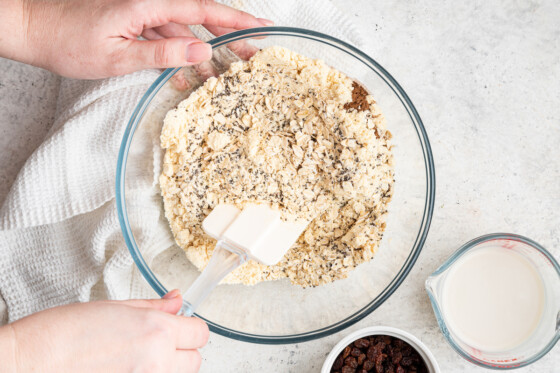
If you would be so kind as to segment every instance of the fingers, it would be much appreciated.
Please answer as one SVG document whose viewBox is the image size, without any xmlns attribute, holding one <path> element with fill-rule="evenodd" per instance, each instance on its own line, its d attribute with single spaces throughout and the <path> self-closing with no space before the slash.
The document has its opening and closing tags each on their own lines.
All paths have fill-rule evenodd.
<svg viewBox="0 0 560 373">
<path fill-rule="evenodd" d="M 188 26 L 172 22 L 168 23 L 168 24 L 154 28 L 156 32 L 164 37 L 168 38 L 181 36 L 184 37 L 196 37 L 192 32 Z"/>
<path fill-rule="evenodd" d="M 239 40 L 241 41 L 236 41 L 228 43 L 227 48 L 229 49 L 236 55 L 243 60 L 249 60 L 253 55 L 259 51 L 260 49 L 248 43 L 244 40 Z"/>
<path fill-rule="evenodd" d="M 164 68 L 184 66 L 198 63 L 202 61 L 210 60 L 212 56 L 212 51 L 210 45 L 192 37 L 175 37 L 169 38 L 144 41 L 136 40 L 130 40 L 128 46 L 125 50 L 130 62 L 136 65 L 133 69 L 137 70 L 145 68 Z"/>
<path fill-rule="evenodd" d="M 233 32 L 239 30 L 232 28 L 222 27 L 209 24 L 204 24 L 203 26 L 207 29 L 213 34 L 217 36 L 219 36 Z M 262 36 L 254 36 L 256 37 L 251 37 L 251 39 L 263 39 L 266 37 Z"/>
<path fill-rule="evenodd" d="M 174 88 L 178 90 L 179 91 L 184 91 L 192 87 L 190 83 L 187 79 L 184 73 L 180 71 L 179 73 L 175 74 L 171 77 L 170 81 Z"/>
<path fill-rule="evenodd" d="M 155 30 L 157 29 L 152 28 L 150 29 L 146 29 L 142 32 L 141 36 L 148 40 L 154 40 L 163 39 L 164 37 Z"/>
<path fill-rule="evenodd" d="M 195 350 L 178 350 L 175 354 L 175 364 L 176 368 L 175 372 L 180 373 L 193 373 L 198 372 L 201 364 L 201 356 L 199 352 Z"/>
<path fill-rule="evenodd" d="M 149 308 L 169 313 L 167 314 L 160 313 L 151 315 L 158 317 L 155 319 L 168 330 L 171 336 L 175 337 L 175 348 L 178 350 L 190 350 L 203 347 L 207 343 L 209 336 L 209 329 L 206 323 L 201 319 L 194 317 L 177 316 L 176 314 L 179 310 L 182 304 L 182 299 L 180 295 L 170 299 L 138 300 L 125 301 L 124 303 L 130 306 L 141 308 Z"/>
<path fill-rule="evenodd" d="M 219 26 L 240 29 L 255 27 L 269 26 L 273 23 L 269 20 L 257 18 L 245 12 L 212 1 L 194 0 L 167 0 L 163 1 L 150 2 L 146 5 L 142 4 L 136 8 L 136 16 L 144 20 L 144 27 L 149 28 L 165 25 L 170 22 L 185 24 L 211 24 Z"/>
<path fill-rule="evenodd" d="M 181 298 L 182 300 L 182 295 L 179 289 L 173 289 L 163 296 L 162 299 L 168 299 Z"/>
<path fill-rule="evenodd" d="M 253 56 L 253 55 L 260 49 L 248 43 L 245 40 L 241 40 L 228 43 L 227 46 L 231 51 L 242 59 L 247 60 Z M 226 28 L 218 26 L 208 25 L 204 25 L 210 32 L 217 36 L 223 35 L 237 30 L 230 28 Z"/>
<path fill-rule="evenodd" d="M 175 289 L 167 294 L 161 299 L 152 299 L 146 300 L 142 299 L 123 301 L 119 303 L 134 307 L 154 309 L 168 314 L 150 314 L 154 316 L 157 315 L 158 323 L 162 323 L 170 331 L 170 335 L 175 336 L 175 348 L 178 350 L 190 350 L 203 347 L 207 343 L 209 336 L 209 329 L 206 323 L 201 319 L 193 317 L 177 316 L 176 314 L 182 306 L 182 297 L 179 290 Z"/>
<path fill-rule="evenodd" d="M 169 321 L 171 329 L 176 336 L 176 340 L 175 344 L 177 350 L 189 350 L 203 347 L 207 342 L 209 338 L 209 329 L 206 323 L 201 319 L 194 317 L 190 317 L 170 315 L 166 315 Z"/>
<path fill-rule="evenodd" d="M 220 74 L 219 73 L 216 69 L 211 62 L 202 62 L 202 63 L 195 65 L 194 68 L 196 72 L 201 79 L 202 81 L 206 81 L 208 78 L 212 77 L 216 77 Z"/>
<path fill-rule="evenodd" d="M 254 27 L 270 26 L 272 22 L 265 19 L 259 19 L 248 13 L 211 1 L 196 1 L 197 6 L 196 11 L 199 18 L 197 23 L 204 24 L 210 24 L 218 26 L 238 29 L 242 29 Z M 182 0 L 167 0 L 171 3 Z M 189 22 L 180 22 L 184 24 Z"/>
<path fill-rule="evenodd" d="M 179 290 L 175 289 L 168 293 L 161 299 L 142 299 L 130 300 L 122 301 L 122 305 L 123 304 L 134 307 L 141 308 L 148 308 L 157 310 L 175 315 L 180 309 L 182 305 L 182 297 Z"/>
<path fill-rule="evenodd" d="M 272 20 L 261 18 L 257 18 L 262 25 L 265 26 L 274 26 L 274 22 Z"/>
</svg>

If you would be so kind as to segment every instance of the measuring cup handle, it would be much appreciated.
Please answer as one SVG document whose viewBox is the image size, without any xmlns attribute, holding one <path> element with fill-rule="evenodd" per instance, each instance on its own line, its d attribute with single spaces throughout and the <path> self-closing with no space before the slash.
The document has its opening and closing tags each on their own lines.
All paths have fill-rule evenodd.
<svg viewBox="0 0 560 373">
<path fill-rule="evenodd" d="M 183 295 L 183 305 L 178 314 L 186 316 L 192 316 L 196 309 L 225 276 L 247 261 L 247 254 L 241 250 L 237 249 L 230 244 L 223 240 L 217 242 L 209 263 L 192 285 Z"/>
</svg>

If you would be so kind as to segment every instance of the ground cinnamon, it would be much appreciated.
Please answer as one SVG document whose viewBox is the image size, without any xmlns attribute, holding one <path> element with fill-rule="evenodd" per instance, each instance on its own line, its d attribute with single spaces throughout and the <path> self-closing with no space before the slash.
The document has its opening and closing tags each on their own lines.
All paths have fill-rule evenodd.
<svg viewBox="0 0 560 373">
<path fill-rule="evenodd" d="M 368 109 L 369 105 L 366 98 L 368 93 L 364 87 L 358 83 L 354 81 L 352 85 L 353 88 L 352 93 L 352 101 L 344 105 L 344 109 L 348 110 L 351 109 L 355 109 L 358 111 L 364 111 Z"/>
</svg>

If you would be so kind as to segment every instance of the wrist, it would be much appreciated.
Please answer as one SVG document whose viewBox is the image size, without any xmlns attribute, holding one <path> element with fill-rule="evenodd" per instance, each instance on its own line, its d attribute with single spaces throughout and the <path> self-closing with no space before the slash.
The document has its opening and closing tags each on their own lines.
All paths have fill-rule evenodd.
<svg viewBox="0 0 560 373">
<path fill-rule="evenodd" d="M 0 327 L 0 366 L 2 366 L 3 372 L 10 373 L 16 373 L 18 369 L 17 370 L 16 347 L 16 340 L 14 331 L 12 326 L 10 324 Z"/>
</svg>

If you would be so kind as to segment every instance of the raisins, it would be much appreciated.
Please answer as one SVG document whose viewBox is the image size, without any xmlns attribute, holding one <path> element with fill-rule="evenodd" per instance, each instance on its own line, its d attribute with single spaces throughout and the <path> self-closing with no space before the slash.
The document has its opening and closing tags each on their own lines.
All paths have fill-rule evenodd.
<svg viewBox="0 0 560 373">
<path fill-rule="evenodd" d="M 356 369 L 358 366 L 357 359 L 351 356 L 347 358 L 344 361 L 345 366 L 348 366 L 354 369 Z"/>
<path fill-rule="evenodd" d="M 417 351 L 406 342 L 395 337 L 384 335 L 376 335 L 358 339 L 346 347 L 338 356 L 335 360 L 331 369 L 331 373 L 429 373 L 426 365 Z"/>
<path fill-rule="evenodd" d="M 364 349 L 368 347 L 369 347 L 370 343 L 369 339 L 361 338 L 354 342 L 354 346 L 360 349 Z"/>
<path fill-rule="evenodd" d="M 346 346 L 342 353 L 343 360 L 344 359 L 346 359 L 349 355 L 351 351 L 351 347 L 350 346 Z"/>
</svg>

